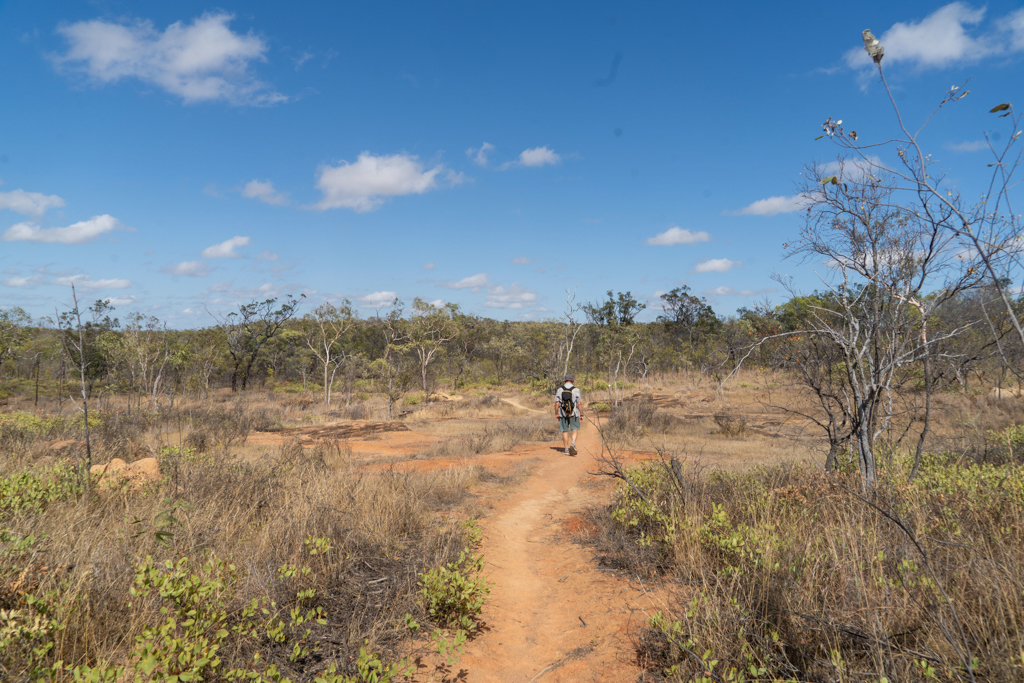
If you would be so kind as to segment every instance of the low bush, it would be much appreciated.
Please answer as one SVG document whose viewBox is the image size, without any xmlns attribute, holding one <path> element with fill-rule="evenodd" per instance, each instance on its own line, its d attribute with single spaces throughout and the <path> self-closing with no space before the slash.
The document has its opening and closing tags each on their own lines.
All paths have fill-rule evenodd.
<svg viewBox="0 0 1024 683">
<path fill-rule="evenodd" d="M 714 416 L 714 420 L 719 429 L 719 433 L 727 437 L 735 437 L 742 436 L 747 430 L 748 421 L 745 416 L 725 413 L 719 413 Z"/>
<path fill-rule="evenodd" d="M 473 552 L 473 546 L 478 544 L 481 534 L 473 519 L 464 525 L 468 533 L 468 547 L 461 551 L 457 560 L 420 575 L 419 586 L 422 603 L 433 620 L 441 626 L 469 631 L 475 628 L 477 618 L 490 591 L 490 584 L 482 575 L 483 557 Z"/>
</svg>

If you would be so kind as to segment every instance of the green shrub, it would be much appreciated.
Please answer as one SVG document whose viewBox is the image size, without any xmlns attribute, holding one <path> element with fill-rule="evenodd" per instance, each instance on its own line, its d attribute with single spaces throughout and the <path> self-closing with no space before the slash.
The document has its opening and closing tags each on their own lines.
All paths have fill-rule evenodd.
<svg viewBox="0 0 1024 683">
<path fill-rule="evenodd" d="M 65 462 L 50 467 L 34 470 L 27 470 L 5 477 L 0 476 L 0 520 L 9 515 L 25 513 L 39 513 L 50 503 L 76 496 L 82 491 L 73 467 Z"/>
<path fill-rule="evenodd" d="M 480 612 L 490 589 L 490 583 L 482 576 L 483 561 L 482 556 L 470 553 L 467 548 L 460 553 L 458 560 L 420 575 L 419 587 L 424 606 L 435 621 L 445 627 L 456 627 L 467 630 L 474 628 L 474 619 Z"/>
<path fill-rule="evenodd" d="M 66 436 L 77 436 L 84 426 L 84 418 L 80 415 L 74 417 L 54 416 L 40 416 L 33 413 L 21 411 L 15 411 L 8 413 L 0 413 L 0 434 L 6 433 L 23 435 L 40 440 L 62 438 Z M 101 423 L 101 418 L 95 413 L 89 417 L 89 425 L 90 429 L 98 428 Z"/>
</svg>

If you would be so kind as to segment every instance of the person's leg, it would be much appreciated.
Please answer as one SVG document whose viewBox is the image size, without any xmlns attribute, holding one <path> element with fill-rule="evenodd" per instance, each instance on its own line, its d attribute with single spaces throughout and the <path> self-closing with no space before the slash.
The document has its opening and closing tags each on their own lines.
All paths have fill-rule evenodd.
<svg viewBox="0 0 1024 683">
<path fill-rule="evenodd" d="M 570 441 L 569 420 L 565 418 L 561 418 L 559 419 L 563 445 L 563 449 L 568 452 Z"/>
<path fill-rule="evenodd" d="M 576 446 L 576 440 L 580 425 L 579 422 L 579 418 L 571 418 L 570 423 L 570 432 L 569 432 L 571 441 L 568 447 L 570 455 L 577 455 Z"/>
</svg>

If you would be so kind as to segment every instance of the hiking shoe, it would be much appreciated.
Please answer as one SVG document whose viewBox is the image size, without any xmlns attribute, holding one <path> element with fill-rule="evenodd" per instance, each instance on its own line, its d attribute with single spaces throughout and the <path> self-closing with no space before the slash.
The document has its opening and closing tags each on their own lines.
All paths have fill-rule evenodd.
<svg viewBox="0 0 1024 683">
<path fill-rule="evenodd" d="M 569 448 L 565 448 L 564 452 L 566 456 L 567 455 L 571 455 L 570 450 Z"/>
<path fill-rule="evenodd" d="M 569 448 L 567 451 L 569 455 L 574 456 L 576 456 L 578 452 L 574 442 Z"/>
</svg>

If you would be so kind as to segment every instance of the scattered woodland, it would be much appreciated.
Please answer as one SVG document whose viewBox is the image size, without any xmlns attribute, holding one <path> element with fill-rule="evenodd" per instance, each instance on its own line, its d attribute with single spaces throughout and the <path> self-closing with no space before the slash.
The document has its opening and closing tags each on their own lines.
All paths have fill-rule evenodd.
<svg viewBox="0 0 1024 683">
<path fill-rule="evenodd" d="M 821 142 L 838 147 L 838 161 L 808 166 L 800 193 L 806 204 L 785 255 L 827 271 L 813 287 L 778 275 L 781 298 L 723 316 L 684 285 L 661 296 L 654 311 L 626 291 L 587 303 L 569 289 L 561 315 L 542 322 L 499 321 L 467 314 L 457 306 L 397 301 L 367 317 L 345 300 L 314 305 L 301 297 L 243 302 L 197 329 L 170 329 L 158 318 L 76 298 L 53 318 L 33 319 L 19 308 L 0 309 L 0 678 L 12 681 L 341 681 L 443 680 L 478 635 L 490 587 L 480 549 L 487 516 L 474 499 L 502 495 L 530 476 L 529 467 L 502 472 L 472 464 L 472 457 L 554 438 L 549 397 L 565 372 L 573 372 L 586 395 L 602 445 L 594 476 L 617 483 L 607 500 L 596 500 L 576 541 L 622 575 L 660 582 L 670 598 L 632 634 L 641 681 L 998 681 L 1024 678 L 1024 303 L 1019 292 L 1021 222 L 1012 205 L 1022 116 L 1007 102 L 988 114 L 1010 131 L 992 151 L 990 191 L 977 201 L 964 198 L 897 115 L 888 167 L 872 160 L 877 149 L 840 120 L 824 121 Z M 460 456 L 468 464 L 430 472 L 361 466 L 344 439 L 292 442 L 259 451 L 244 446 L 251 435 L 310 425 L 353 425 L 383 433 L 409 421 L 471 418 L 487 421 L 481 432 L 446 436 L 428 457 Z M 153 480 L 115 479 L 94 468 L 153 457 L 160 467 Z M 702 455 L 702 440 L 751 452 L 748 466 L 724 470 Z M 700 391 L 715 407 L 697 416 L 666 399 Z M 783 463 L 756 457 L 770 445 L 795 453 Z M 867 31 L 864 40 L 885 85 L 881 50 Z M 525 416 L 500 403 L 499 396 L 546 414 Z M 956 105 L 968 92 L 954 86 L 938 108 Z M 780 427 L 753 430 L 752 415 Z"/>
</svg>

